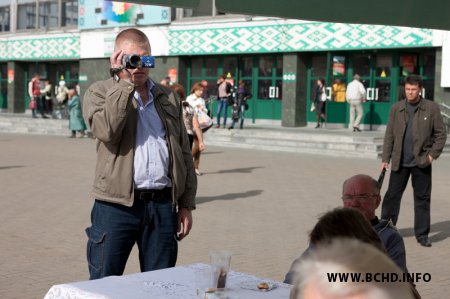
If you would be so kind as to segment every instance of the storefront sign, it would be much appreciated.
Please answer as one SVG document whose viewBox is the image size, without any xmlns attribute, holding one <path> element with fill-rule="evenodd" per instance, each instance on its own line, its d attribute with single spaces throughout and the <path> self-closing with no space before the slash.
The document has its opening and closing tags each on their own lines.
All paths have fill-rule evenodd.
<svg viewBox="0 0 450 299">
<path fill-rule="evenodd" d="M 171 9 L 167 7 L 154 6 L 112 1 L 94 1 L 80 0 L 79 3 L 79 26 L 80 30 L 87 29 L 108 28 L 115 27 L 159 24 L 166 24 L 170 23 L 171 17 Z"/>
<path fill-rule="evenodd" d="M 79 82 L 86 82 L 88 79 L 87 75 L 79 75 Z"/>
<path fill-rule="evenodd" d="M 283 75 L 283 81 L 290 82 L 296 81 L 296 75 L 293 73 L 286 73 L 284 74 Z"/>
</svg>

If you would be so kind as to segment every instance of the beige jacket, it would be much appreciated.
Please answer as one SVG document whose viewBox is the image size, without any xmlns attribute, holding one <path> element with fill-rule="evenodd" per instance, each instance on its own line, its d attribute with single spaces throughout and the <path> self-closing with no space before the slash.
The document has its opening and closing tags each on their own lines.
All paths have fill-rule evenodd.
<svg viewBox="0 0 450 299">
<path fill-rule="evenodd" d="M 93 188 L 91 194 L 95 199 L 121 204 L 127 206 L 132 206 L 134 198 L 133 166 L 134 158 L 134 150 L 137 121 L 137 103 L 134 97 L 134 85 L 125 81 L 116 82 L 112 78 L 105 81 L 99 81 L 91 85 L 85 93 L 83 104 L 83 114 L 85 121 L 89 124 L 93 134 L 97 139 L 97 161 Z M 179 99 L 170 89 L 156 83 L 153 91 L 155 106 L 165 127 L 170 159 L 169 175 L 173 184 L 172 192 L 173 204 L 181 208 L 195 209 L 195 199 L 197 184 L 197 179 L 194 172 L 193 162 L 188 139 L 182 116 L 182 107 Z"/>
</svg>

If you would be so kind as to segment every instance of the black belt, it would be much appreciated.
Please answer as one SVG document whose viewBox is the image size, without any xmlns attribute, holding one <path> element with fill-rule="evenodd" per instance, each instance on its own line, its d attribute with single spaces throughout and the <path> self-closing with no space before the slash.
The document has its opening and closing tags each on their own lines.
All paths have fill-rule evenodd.
<svg viewBox="0 0 450 299">
<path fill-rule="evenodd" d="M 172 195 L 172 188 L 170 187 L 166 187 L 162 189 L 135 189 L 134 191 L 134 195 L 135 199 L 154 201 L 171 201 Z"/>
</svg>

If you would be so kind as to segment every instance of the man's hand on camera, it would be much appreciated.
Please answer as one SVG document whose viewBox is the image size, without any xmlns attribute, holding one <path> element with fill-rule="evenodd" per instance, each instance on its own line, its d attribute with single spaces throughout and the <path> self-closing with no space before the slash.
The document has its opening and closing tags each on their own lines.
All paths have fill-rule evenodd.
<svg viewBox="0 0 450 299">
<path fill-rule="evenodd" d="M 110 60 L 111 68 L 114 69 L 123 69 L 120 71 L 116 72 L 117 76 L 121 79 L 119 80 L 124 80 L 128 82 L 133 83 L 132 76 L 130 72 L 127 69 L 123 68 L 122 60 L 124 55 L 123 51 L 121 50 L 117 50 L 111 55 Z"/>
</svg>

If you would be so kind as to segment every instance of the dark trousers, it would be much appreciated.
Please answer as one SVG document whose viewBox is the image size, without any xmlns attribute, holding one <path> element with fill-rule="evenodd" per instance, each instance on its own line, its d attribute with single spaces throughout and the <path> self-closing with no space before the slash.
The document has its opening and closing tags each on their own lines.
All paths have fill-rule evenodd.
<svg viewBox="0 0 450 299">
<path fill-rule="evenodd" d="M 176 241 L 177 225 L 177 214 L 172 204 L 170 192 L 159 192 L 150 200 L 137 198 L 136 193 L 134 203 L 132 207 L 95 200 L 91 215 L 92 226 L 85 230 L 88 236 L 87 251 L 87 257 L 90 275 L 90 279 L 97 279 L 113 275 L 122 275 L 128 258 L 135 243 L 138 247 L 141 272 L 166 268 L 175 266 L 178 246 Z"/>
<path fill-rule="evenodd" d="M 414 219 L 414 230 L 416 238 L 428 236 L 430 229 L 430 203 L 432 184 L 432 168 L 431 165 L 425 168 L 413 167 L 402 167 L 397 171 L 392 171 L 390 177 L 389 186 L 384 198 L 382 206 L 382 219 L 391 219 L 395 225 L 397 222 L 400 209 L 401 198 L 406 187 L 410 176 L 412 177 L 412 184 L 414 195 L 414 210 L 415 214 Z"/>
</svg>

